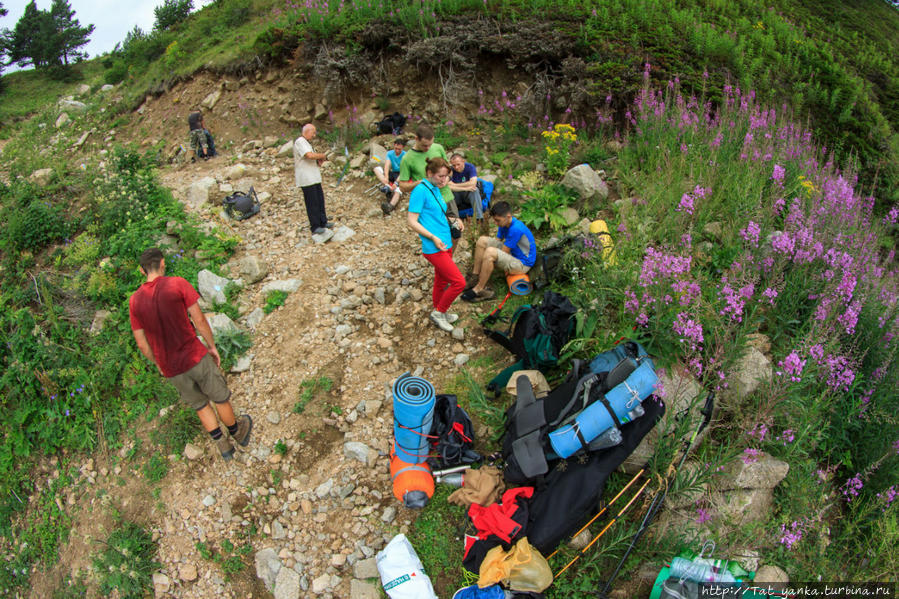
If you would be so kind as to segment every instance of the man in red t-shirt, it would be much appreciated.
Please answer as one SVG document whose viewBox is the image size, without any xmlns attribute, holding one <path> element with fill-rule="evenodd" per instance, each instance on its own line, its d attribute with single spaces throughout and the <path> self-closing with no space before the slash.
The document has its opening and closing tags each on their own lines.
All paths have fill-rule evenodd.
<svg viewBox="0 0 899 599">
<path fill-rule="evenodd" d="M 143 252 L 140 258 L 140 267 L 147 280 L 129 299 L 131 327 L 139 349 L 178 390 L 184 403 L 196 411 L 204 428 L 215 442 L 223 457 L 231 460 L 235 447 L 220 428 L 216 413 L 228 430 L 231 439 L 243 446 L 248 444 L 253 420 L 247 415 L 236 418 L 230 402 L 230 392 L 220 369 L 220 357 L 216 348 L 211 328 L 197 302 L 200 296 L 190 283 L 181 277 L 166 277 L 164 256 L 158 248 L 152 248 Z M 201 335 L 206 345 L 197 338 L 196 331 Z M 216 405 L 214 410 L 210 401 Z"/>
</svg>

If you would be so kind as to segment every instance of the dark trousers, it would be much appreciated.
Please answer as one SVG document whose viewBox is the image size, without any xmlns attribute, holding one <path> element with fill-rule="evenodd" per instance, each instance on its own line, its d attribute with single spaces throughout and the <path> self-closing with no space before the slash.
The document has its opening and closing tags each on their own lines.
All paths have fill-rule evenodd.
<svg viewBox="0 0 899 599">
<path fill-rule="evenodd" d="M 318 183 L 300 188 L 303 194 L 307 215 L 310 225 L 311 230 L 313 230 L 324 227 L 327 222 L 324 197 L 322 186 Z"/>
</svg>

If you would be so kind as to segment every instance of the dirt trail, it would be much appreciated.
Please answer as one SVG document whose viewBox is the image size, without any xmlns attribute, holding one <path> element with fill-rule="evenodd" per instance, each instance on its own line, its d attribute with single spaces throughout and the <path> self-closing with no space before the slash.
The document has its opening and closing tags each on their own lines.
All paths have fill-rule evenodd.
<svg viewBox="0 0 899 599">
<path fill-rule="evenodd" d="M 387 389 L 392 379 L 407 371 L 417 371 L 439 389 L 460 370 L 453 362 L 489 349 L 472 318 L 474 308 L 459 301 L 455 307 L 462 317 L 456 336 L 440 331 L 428 322 L 432 269 L 420 255 L 418 238 L 406 227 L 404 210 L 385 218 L 377 207 L 382 197 L 363 194 L 373 180 L 356 176 L 357 168 L 336 188 L 337 164 L 323 169 L 328 218 L 355 232 L 347 241 L 312 242 L 300 192 L 293 186 L 292 155 L 277 157 L 274 148 L 161 169 L 160 178 L 181 199 L 188 185 L 204 177 L 216 178 L 209 199 L 218 202 L 230 187 L 271 193 L 257 216 L 245 222 L 225 221 L 218 207 L 208 204 L 199 211 L 201 219 L 231 229 L 243 239 L 229 266 L 233 278 L 239 277 L 239 261 L 250 254 L 271 267 L 268 277 L 243 289 L 237 301 L 244 315 L 265 304 L 264 284 L 276 280 L 301 279 L 299 289 L 254 328 L 250 370 L 228 376 L 236 410 L 251 414 L 255 422 L 250 445 L 230 462 L 223 462 L 205 435 L 194 441 L 204 452 L 198 459 L 173 461 L 156 500 L 145 487 L 133 498 L 137 484 L 115 485 L 112 479 L 117 473 L 126 480 L 140 476 L 128 470 L 97 477 L 108 493 L 99 504 L 93 491 L 74 501 L 79 506 L 72 538 L 54 572 L 59 576 L 89 565 L 89 553 L 97 549 L 87 539 L 101 539 L 111 523 L 103 510 L 109 506 L 150 525 L 159 543 L 160 572 L 169 580 L 157 584 L 157 597 L 267 597 L 269 592 L 253 567 L 254 554 L 266 548 L 274 551 L 261 554 L 298 574 L 280 573 L 285 585 L 299 584 L 299 597 L 350 597 L 353 574 L 364 576 L 375 552 L 398 531 L 405 531 L 415 514 L 401 507 L 393 498 L 387 473 L 389 444 L 392 437 L 392 412 Z M 249 568 L 228 580 L 220 566 L 202 557 L 195 544 L 203 542 L 216 553 L 226 538 L 239 548 L 250 541 Z M 300 414 L 294 412 L 302 382 L 325 376 L 334 382 L 330 393 L 318 394 Z M 363 443 L 369 450 L 353 457 L 344 446 L 349 440 Z M 233 160 L 248 167 L 242 178 L 229 180 Z M 48 579 L 34 586 L 32 597 L 46 596 Z M 283 457 L 273 449 L 280 440 L 288 447 Z M 464 264 L 471 254 L 463 248 L 456 256 Z"/>
</svg>

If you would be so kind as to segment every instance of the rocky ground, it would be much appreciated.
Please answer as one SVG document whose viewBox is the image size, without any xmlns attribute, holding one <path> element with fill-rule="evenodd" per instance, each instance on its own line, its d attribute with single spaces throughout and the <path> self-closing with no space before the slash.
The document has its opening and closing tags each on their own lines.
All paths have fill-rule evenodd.
<svg viewBox="0 0 899 599">
<path fill-rule="evenodd" d="M 293 185 L 292 155 L 258 143 L 237 155 L 233 166 L 225 156 L 162 170 L 160 179 L 204 219 L 238 235 L 243 239 L 229 266 L 233 279 L 243 279 L 244 288 L 236 301 L 243 315 L 236 326 L 252 331 L 254 342 L 238 372 L 227 376 L 236 410 L 253 415 L 254 427 L 249 447 L 224 463 L 209 440 L 201 435 L 187 448 L 184 459 L 173 459 L 156 502 L 144 496 L 143 504 L 158 542 L 161 567 L 154 577 L 157 597 L 265 597 L 271 588 L 278 599 L 303 596 L 367 598 L 380 595 L 365 579 L 377 576 L 373 556 L 397 531 L 405 531 L 414 516 L 393 498 L 387 469 L 392 432 L 391 381 L 408 370 L 429 380 L 438 388 L 453 378 L 472 355 L 490 349 L 472 317 L 474 308 L 459 301 L 456 307 L 462 317 L 452 334 L 440 331 L 428 321 L 433 270 L 421 256 L 419 240 L 407 227 L 403 210 L 384 218 L 378 205 L 383 197 L 364 194 L 372 183 L 357 167 L 337 186 L 340 163 L 325 166 L 324 184 L 328 217 L 337 224 L 333 239 L 320 244 L 310 236 L 302 196 Z M 227 582 L 220 567 L 199 554 L 197 541 L 216 549 L 225 538 L 242 547 L 252 527 L 261 534 L 251 538 L 257 570 Z M 247 189 L 251 184 L 263 197 L 261 214 L 240 223 L 226 218 L 219 207 L 221 198 L 234 189 Z M 111 479 L 129 476 L 119 467 L 111 470 L 89 460 L 81 470 L 86 481 L 109 488 L 101 503 L 127 507 L 131 485 L 116 486 Z M 324 376 L 333 381 L 333 389 L 294 413 L 302 382 Z M 74 570 L 89 563 L 77 539 L 96 534 L 89 521 L 76 523 L 68 566 Z M 262 316 L 268 289 L 293 289 L 282 307 Z M 97 511 L 93 492 L 82 497 L 84 513 Z M 467 264 L 471 253 L 462 248 L 456 259 Z M 287 446 L 283 455 L 273 449 L 279 440 Z M 177 245 L 177 231 L 167 242 Z M 133 442 L 119 452 L 127 456 Z"/>
</svg>

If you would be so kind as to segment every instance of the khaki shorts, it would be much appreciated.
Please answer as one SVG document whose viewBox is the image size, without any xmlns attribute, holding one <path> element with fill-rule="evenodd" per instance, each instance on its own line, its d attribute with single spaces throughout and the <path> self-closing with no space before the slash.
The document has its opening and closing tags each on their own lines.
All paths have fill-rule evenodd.
<svg viewBox="0 0 899 599">
<path fill-rule="evenodd" d="M 223 403 L 229 400 L 231 394 L 221 371 L 210 354 L 207 353 L 196 365 L 184 373 L 168 378 L 179 392 L 183 403 L 194 410 L 205 408 L 209 401 L 216 403 Z"/>
<path fill-rule="evenodd" d="M 530 267 L 525 266 L 521 261 L 503 250 L 504 242 L 496 238 L 491 238 L 488 243 L 488 247 L 493 247 L 498 250 L 498 254 L 496 262 L 497 266 L 506 274 L 522 274 L 527 273 Z"/>
</svg>

